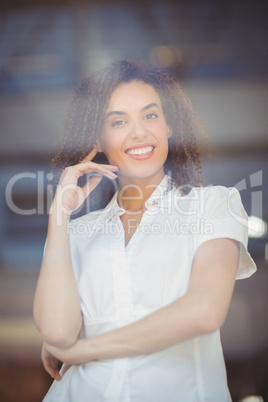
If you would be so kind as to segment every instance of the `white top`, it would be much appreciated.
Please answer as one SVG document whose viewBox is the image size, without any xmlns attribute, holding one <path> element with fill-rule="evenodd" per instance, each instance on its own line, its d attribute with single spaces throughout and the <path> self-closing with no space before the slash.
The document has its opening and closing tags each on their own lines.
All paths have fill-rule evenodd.
<svg viewBox="0 0 268 402">
<path fill-rule="evenodd" d="M 188 195 L 182 196 L 176 187 L 169 189 L 170 178 L 166 175 L 146 203 L 146 210 L 138 228 L 125 248 L 124 231 L 119 216 L 125 212 L 117 203 L 115 196 L 104 210 L 93 212 L 70 222 L 70 240 L 74 271 L 79 290 L 84 321 L 81 337 L 93 337 L 135 321 L 170 303 L 187 292 L 193 259 L 198 246 L 208 240 L 216 238 L 231 238 L 240 242 L 240 262 L 237 278 L 249 277 L 257 269 L 247 250 L 247 217 L 241 202 L 239 192 L 234 188 L 226 188 L 221 186 L 201 188 L 193 188 Z M 64 375 L 60 382 L 55 381 L 44 400 L 46 402 L 97 402 L 101 401 L 140 402 L 224 402 L 231 401 L 226 380 L 226 374 L 219 331 L 211 334 L 200 336 L 156 353 L 134 357 L 92 362 L 87 364 L 71 367 Z"/>
</svg>

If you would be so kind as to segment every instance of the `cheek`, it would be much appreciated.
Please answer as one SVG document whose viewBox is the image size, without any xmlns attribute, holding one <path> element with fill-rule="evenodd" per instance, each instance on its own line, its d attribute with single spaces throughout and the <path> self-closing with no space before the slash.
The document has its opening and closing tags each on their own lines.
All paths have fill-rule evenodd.
<svg viewBox="0 0 268 402">
<path fill-rule="evenodd" d="M 103 143 L 103 148 L 104 152 L 109 153 L 109 152 L 113 152 L 118 149 L 118 141 L 114 140 L 116 139 L 106 138 Z"/>
<path fill-rule="evenodd" d="M 159 140 L 163 142 L 167 142 L 169 137 L 169 132 L 167 127 L 166 124 L 161 124 L 163 125 L 159 126 L 157 132 Z"/>
<path fill-rule="evenodd" d="M 106 136 L 106 138 L 104 137 L 101 144 L 102 150 L 106 156 L 109 162 L 112 164 L 112 162 L 117 160 L 120 154 L 121 146 L 122 148 L 122 143 L 119 138 L 114 138 L 116 137 L 111 138 L 111 136 Z"/>
<path fill-rule="evenodd" d="M 100 137 L 99 142 L 101 148 L 104 153 L 105 153 L 110 149 L 112 144 L 111 137 L 108 132 L 103 132 Z"/>
</svg>

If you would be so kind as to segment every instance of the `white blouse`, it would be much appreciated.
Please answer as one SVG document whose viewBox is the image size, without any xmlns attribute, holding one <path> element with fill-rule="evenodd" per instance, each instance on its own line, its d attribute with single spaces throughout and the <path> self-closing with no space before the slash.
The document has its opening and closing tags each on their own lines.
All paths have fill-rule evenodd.
<svg viewBox="0 0 268 402">
<path fill-rule="evenodd" d="M 200 188 L 193 188 L 188 195 L 182 196 L 178 188 L 170 186 L 171 179 L 166 175 L 146 203 L 146 210 L 136 231 L 126 247 L 123 227 L 119 217 L 125 212 L 117 203 L 116 194 L 105 209 L 91 213 L 70 222 L 70 239 L 73 267 L 81 299 L 81 307 L 84 319 L 81 337 L 94 337 L 111 330 L 131 323 L 170 303 L 187 292 L 193 259 L 198 246 L 211 239 L 220 238 L 230 238 L 240 242 L 240 260 L 237 279 L 248 277 L 257 269 L 247 250 L 247 216 L 242 205 L 239 193 L 235 188 L 227 188 L 220 186 Z M 55 380 L 44 400 L 46 402 L 96 402 L 103 401 L 116 402 L 224 402 L 231 401 L 228 389 L 219 331 L 211 334 L 200 336 L 152 354 L 101 361 L 96 361 L 69 368 L 59 383 Z"/>
</svg>

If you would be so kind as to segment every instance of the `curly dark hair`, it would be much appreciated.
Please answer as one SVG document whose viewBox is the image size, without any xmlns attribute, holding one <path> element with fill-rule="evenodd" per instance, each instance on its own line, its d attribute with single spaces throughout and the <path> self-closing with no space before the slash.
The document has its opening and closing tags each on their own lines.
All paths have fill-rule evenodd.
<svg viewBox="0 0 268 402">
<path fill-rule="evenodd" d="M 168 157 L 164 166 L 165 172 L 171 175 L 176 185 L 181 188 L 189 188 L 193 186 L 203 186 L 201 160 L 196 139 L 204 137 L 203 130 L 188 98 L 182 90 L 176 78 L 164 71 L 150 66 L 142 61 L 125 61 L 114 62 L 110 67 L 95 73 L 84 79 L 75 94 L 69 108 L 65 121 L 64 143 L 60 151 L 54 158 L 52 162 L 53 172 L 59 174 L 66 167 L 80 162 L 93 148 L 102 130 L 105 115 L 111 94 L 119 84 L 134 81 L 141 81 L 152 86 L 159 95 L 166 120 L 172 134 L 169 143 Z M 105 158 L 98 156 L 93 160 L 105 162 Z"/>
</svg>

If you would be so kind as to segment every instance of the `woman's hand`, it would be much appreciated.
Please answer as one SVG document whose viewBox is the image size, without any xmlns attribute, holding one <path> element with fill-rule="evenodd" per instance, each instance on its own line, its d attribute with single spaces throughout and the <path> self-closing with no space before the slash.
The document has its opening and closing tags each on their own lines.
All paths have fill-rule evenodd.
<svg viewBox="0 0 268 402">
<path fill-rule="evenodd" d="M 45 343 L 43 343 L 42 348 L 41 355 L 41 359 L 43 363 L 45 369 L 50 376 L 56 380 L 60 381 L 61 377 L 59 373 L 59 359 L 52 355 L 49 351 L 47 347 L 48 345 Z"/>
<path fill-rule="evenodd" d="M 97 154 L 97 150 L 95 147 L 82 161 L 82 162 L 76 165 L 68 167 L 62 173 L 56 193 L 53 202 L 52 207 L 56 205 L 58 211 L 62 211 L 68 215 L 73 211 L 81 206 L 87 197 L 101 181 L 103 175 L 113 180 L 118 177 L 113 173 L 119 170 L 117 166 L 93 163 L 92 160 Z M 86 184 L 82 188 L 77 185 L 78 180 L 83 174 L 96 173 L 96 175 L 92 176 Z"/>
<path fill-rule="evenodd" d="M 43 342 L 41 354 L 41 359 L 43 363 L 45 369 L 50 376 L 59 382 L 61 380 L 61 376 L 73 365 L 79 364 L 78 356 L 76 356 L 75 351 L 77 348 L 77 344 L 72 347 L 64 349 L 54 347 L 44 342 Z M 65 363 L 64 370 L 59 373 L 59 367 L 61 363 Z M 83 354 L 83 351 L 79 352 Z M 85 362 L 84 360 L 81 364 Z"/>
<path fill-rule="evenodd" d="M 82 364 L 90 362 L 92 360 L 94 360 L 90 358 L 90 339 L 81 339 L 76 342 L 73 346 L 67 348 L 57 347 L 44 343 L 43 346 L 41 356 L 44 366 L 46 370 L 52 377 L 58 379 L 54 376 L 57 375 L 58 369 L 58 363 L 59 361 L 68 365 L 69 366 Z"/>
</svg>

